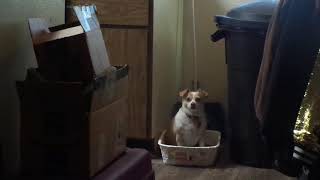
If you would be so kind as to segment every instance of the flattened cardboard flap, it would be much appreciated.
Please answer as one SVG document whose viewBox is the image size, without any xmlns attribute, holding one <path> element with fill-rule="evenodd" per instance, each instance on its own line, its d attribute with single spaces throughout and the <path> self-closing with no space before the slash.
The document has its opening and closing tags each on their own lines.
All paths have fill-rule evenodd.
<svg viewBox="0 0 320 180">
<path fill-rule="evenodd" d="M 81 26 L 68 27 L 62 28 L 64 26 L 59 26 L 59 28 L 50 28 L 55 30 L 50 31 L 47 23 L 45 20 L 38 18 L 29 19 L 29 27 L 31 34 L 34 47 L 36 54 L 39 67 L 42 70 L 49 76 L 51 80 L 62 80 L 69 81 L 69 79 L 89 81 L 98 76 L 103 74 L 107 68 L 111 66 L 110 63 L 102 32 L 100 28 L 99 22 L 95 14 L 95 6 L 75 6 L 74 9 L 76 15 L 80 22 Z"/>
<path fill-rule="evenodd" d="M 85 31 L 86 32 L 92 31 L 93 30 L 100 29 L 100 25 L 97 18 L 95 14 L 96 10 L 96 7 L 93 5 L 89 6 L 74 6 L 73 9 L 81 25 Z"/>
<path fill-rule="evenodd" d="M 106 69 L 101 67 L 110 67 L 109 59 L 102 32 L 101 32 L 100 28 L 100 24 L 95 14 L 96 10 L 96 6 L 92 5 L 89 6 L 74 6 L 73 8 L 76 15 L 82 27 L 86 33 L 87 39 L 87 43 L 89 48 L 91 59 L 94 61 L 93 66 L 96 71 L 98 74 L 102 74 L 105 70 Z M 100 58 L 105 59 L 107 60 L 105 61 L 99 61 Z"/>
<path fill-rule="evenodd" d="M 38 18 L 29 18 L 28 22 L 29 24 L 29 28 L 31 35 L 32 39 L 34 39 L 36 37 L 40 36 L 44 34 L 50 33 L 49 29 L 49 25 L 48 24 L 44 19 Z"/>
</svg>

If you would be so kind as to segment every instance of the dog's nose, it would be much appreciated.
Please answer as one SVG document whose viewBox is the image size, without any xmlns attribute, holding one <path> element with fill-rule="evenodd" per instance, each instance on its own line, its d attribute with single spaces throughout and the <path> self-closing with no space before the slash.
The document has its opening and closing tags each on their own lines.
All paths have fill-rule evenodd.
<svg viewBox="0 0 320 180">
<path fill-rule="evenodd" d="M 191 103 L 191 109 L 195 109 L 196 108 L 196 104 L 195 103 Z"/>
</svg>

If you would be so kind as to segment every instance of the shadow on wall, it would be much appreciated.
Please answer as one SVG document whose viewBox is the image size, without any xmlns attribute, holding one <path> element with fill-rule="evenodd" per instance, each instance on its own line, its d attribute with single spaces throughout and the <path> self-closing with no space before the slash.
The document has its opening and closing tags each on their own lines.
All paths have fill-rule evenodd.
<svg viewBox="0 0 320 180">
<path fill-rule="evenodd" d="M 32 57 L 33 57 L 31 44 L 31 40 L 27 38 L 28 34 L 27 35 L 28 30 L 23 24 L 19 23 L 5 23 L 1 22 L 0 27 L 1 36 L 0 47 L 3 50 L 0 54 L 0 66 L 1 70 L 0 83 L 1 83 L 0 88 L 0 104 L 1 112 L 0 117 L 1 121 L 1 142 L 4 146 L 3 145 L 4 160 L 5 164 L 11 164 L 4 167 L 11 167 L 11 169 L 13 165 L 16 169 L 18 165 L 18 158 L 12 159 L 12 157 L 19 157 L 19 144 L 18 146 L 19 136 L 18 132 L 19 126 L 19 113 L 18 100 L 15 87 L 15 80 L 23 78 L 25 70 L 26 70 L 27 64 L 34 66 L 35 62 L 32 62 Z"/>
<path fill-rule="evenodd" d="M 54 25 L 62 24 L 64 21 L 64 0 L 30 0 L 23 2 L 19 0 L 2 0 L 0 8 L 0 50 L 1 48 L 0 55 L 0 106 L 1 110 L 0 117 L 0 142 L 3 146 L 3 158 L 5 171 L 10 174 L 15 174 L 18 172 L 19 164 L 19 104 L 15 87 L 15 81 L 24 79 L 25 74 L 27 67 L 36 67 L 36 63 L 32 47 L 32 44 L 27 24 L 27 18 L 32 17 L 42 17 L 48 19 L 51 24 Z"/>
</svg>

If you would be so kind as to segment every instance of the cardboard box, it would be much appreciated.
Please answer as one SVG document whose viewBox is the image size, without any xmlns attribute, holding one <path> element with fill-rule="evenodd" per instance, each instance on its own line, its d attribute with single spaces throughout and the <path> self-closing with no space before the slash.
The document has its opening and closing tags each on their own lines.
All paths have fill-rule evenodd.
<svg viewBox="0 0 320 180">
<path fill-rule="evenodd" d="M 38 18 L 29 19 L 29 25 L 39 69 L 29 69 L 26 80 L 22 82 L 17 82 L 17 89 L 20 100 L 21 122 L 21 167 L 23 175 L 38 179 L 46 179 L 50 178 L 74 180 L 87 180 L 98 172 L 125 151 L 128 116 L 128 66 L 116 67 L 110 66 L 108 57 L 99 24 L 95 16 L 93 6 L 73 7 L 81 25 L 67 24 L 49 28 L 45 21 Z"/>
<path fill-rule="evenodd" d="M 128 102 L 127 97 L 124 97 L 103 108 L 91 113 L 90 118 L 90 167 L 90 175 L 94 175 L 98 171 L 104 168 L 108 164 L 125 151 L 126 147 L 127 123 L 129 117 L 128 112 Z"/>
<path fill-rule="evenodd" d="M 23 82 L 17 82 L 17 87 L 20 100 L 21 120 L 21 154 L 22 170 L 24 175 L 33 177 L 58 176 L 65 176 L 79 180 L 86 179 L 94 175 L 125 151 L 126 145 L 126 137 L 128 117 L 128 102 L 127 98 L 128 94 L 127 90 L 128 80 L 128 66 L 123 66 L 110 71 L 104 77 L 100 77 L 91 83 L 87 84 L 79 82 L 58 82 L 48 81 L 41 77 L 40 73 L 33 68 L 28 71 L 27 79 Z M 99 99 L 99 94 L 102 97 L 109 97 Z"/>
<path fill-rule="evenodd" d="M 31 35 L 35 53 L 37 60 L 39 69 L 41 73 L 46 79 L 54 81 L 91 81 L 99 75 L 102 75 L 108 67 L 110 67 L 108 56 L 99 23 L 91 6 L 81 7 L 73 7 L 81 26 L 73 25 L 62 25 L 50 28 L 45 20 L 38 18 L 33 18 L 29 19 L 29 27 Z"/>
<path fill-rule="evenodd" d="M 106 105 L 111 103 L 116 100 L 121 98 L 124 94 L 128 96 L 128 75 L 129 67 L 127 65 L 119 67 L 120 66 L 118 66 L 106 72 L 104 77 L 108 77 L 107 79 L 102 77 L 103 78 L 97 78 L 92 96 L 91 107 L 91 111 L 95 111 L 102 108 Z"/>
<path fill-rule="evenodd" d="M 23 175 L 28 176 L 64 176 L 77 177 L 77 180 L 86 179 L 95 175 L 123 153 L 126 148 L 126 138 L 128 113 L 127 108 L 127 98 L 125 97 L 120 99 L 100 110 L 91 113 L 90 117 L 85 125 L 87 127 L 73 126 L 74 130 L 78 131 L 77 128 L 82 128 L 83 138 L 77 140 L 68 142 L 66 141 L 59 142 L 55 141 L 45 141 L 45 139 L 40 139 L 37 141 L 33 141 L 24 138 L 22 145 L 22 154 L 21 158 L 22 162 Z"/>
</svg>

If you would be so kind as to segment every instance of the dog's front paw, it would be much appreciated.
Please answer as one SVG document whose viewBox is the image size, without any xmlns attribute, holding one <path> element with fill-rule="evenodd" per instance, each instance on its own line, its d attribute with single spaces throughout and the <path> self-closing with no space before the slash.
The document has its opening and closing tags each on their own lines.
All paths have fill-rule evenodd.
<svg viewBox="0 0 320 180">
<path fill-rule="evenodd" d="M 199 146 L 201 147 L 205 147 L 205 142 L 202 138 L 199 142 Z"/>
<path fill-rule="evenodd" d="M 185 144 L 182 136 L 180 135 L 176 135 L 176 142 L 178 146 L 184 146 Z"/>
</svg>

